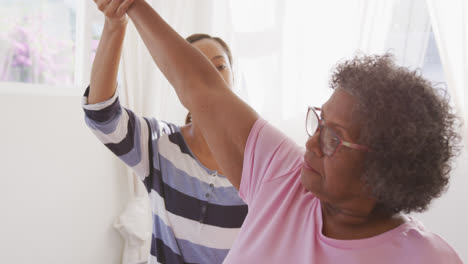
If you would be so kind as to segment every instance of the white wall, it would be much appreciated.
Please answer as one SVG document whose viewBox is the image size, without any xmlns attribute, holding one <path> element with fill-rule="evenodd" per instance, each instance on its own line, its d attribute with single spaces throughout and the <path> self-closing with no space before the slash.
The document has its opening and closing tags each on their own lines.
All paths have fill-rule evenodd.
<svg viewBox="0 0 468 264">
<path fill-rule="evenodd" d="M 112 228 L 113 221 L 123 208 L 128 197 L 124 166 L 103 146 L 95 138 L 85 125 L 80 104 L 81 96 L 71 96 L 0 95 L 0 110 L 1 116 L 0 135 L 0 263 L 24 264 L 28 263 L 51 264 L 55 263 L 84 264 L 120 263 L 123 244 L 119 234 Z"/>
</svg>

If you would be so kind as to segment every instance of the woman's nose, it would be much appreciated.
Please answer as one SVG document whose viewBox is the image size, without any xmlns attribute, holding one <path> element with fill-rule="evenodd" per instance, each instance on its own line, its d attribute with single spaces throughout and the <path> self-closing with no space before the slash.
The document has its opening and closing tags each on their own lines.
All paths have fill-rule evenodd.
<svg viewBox="0 0 468 264">
<path fill-rule="evenodd" d="M 307 151 L 313 152 L 317 157 L 322 157 L 323 155 L 320 145 L 320 131 L 318 131 L 312 136 L 310 136 L 306 142 L 306 147 Z"/>
</svg>

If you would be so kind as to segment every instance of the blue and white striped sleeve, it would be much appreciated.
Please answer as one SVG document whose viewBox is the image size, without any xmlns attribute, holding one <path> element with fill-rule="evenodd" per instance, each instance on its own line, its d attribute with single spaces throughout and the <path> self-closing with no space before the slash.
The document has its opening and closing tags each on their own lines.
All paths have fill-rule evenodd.
<svg viewBox="0 0 468 264">
<path fill-rule="evenodd" d="M 149 163 L 149 137 L 151 133 L 148 122 L 145 118 L 135 115 L 132 111 L 121 106 L 118 97 L 118 91 L 115 92 L 114 96 L 106 101 L 94 104 L 88 104 L 89 86 L 82 99 L 82 104 L 85 114 L 85 121 L 88 126 L 100 141 L 132 169 L 142 181 L 150 174 Z"/>
</svg>

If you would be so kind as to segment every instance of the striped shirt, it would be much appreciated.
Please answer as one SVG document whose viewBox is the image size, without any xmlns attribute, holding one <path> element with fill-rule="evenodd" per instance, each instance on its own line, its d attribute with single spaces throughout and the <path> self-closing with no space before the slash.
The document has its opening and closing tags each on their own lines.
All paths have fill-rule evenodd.
<svg viewBox="0 0 468 264">
<path fill-rule="evenodd" d="M 109 100 L 95 104 L 87 104 L 88 88 L 85 93 L 82 103 L 84 110 L 86 123 L 101 142 L 130 167 L 143 182 L 149 194 L 153 218 L 151 249 L 149 263 L 222 263 L 234 241 L 247 213 L 247 207 L 226 177 L 204 167 L 193 154 L 184 139 L 178 126 L 151 118 L 138 117 L 131 110 L 121 107 L 117 93 Z"/>
</svg>

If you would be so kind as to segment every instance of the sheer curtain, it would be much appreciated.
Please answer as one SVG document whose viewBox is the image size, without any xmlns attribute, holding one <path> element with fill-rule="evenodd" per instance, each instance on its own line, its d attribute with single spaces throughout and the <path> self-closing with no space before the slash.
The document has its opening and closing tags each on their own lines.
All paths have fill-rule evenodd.
<svg viewBox="0 0 468 264">
<path fill-rule="evenodd" d="M 439 50 L 445 77 L 447 82 L 448 88 L 458 113 L 464 118 L 464 126 L 463 130 L 465 145 L 468 145 L 468 130 L 467 126 L 468 118 L 468 111 L 467 107 L 468 99 L 468 53 L 467 49 L 468 45 L 468 3 L 463 0 L 444 1 L 438 0 L 427 0 L 427 3 L 435 37 Z"/>
<path fill-rule="evenodd" d="M 419 69 L 423 68 L 431 31 L 431 24 L 427 8 L 426 0 L 417 0 L 407 1 L 399 0 L 393 9 L 392 21 L 389 35 L 386 42 L 386 50 L 394 54 L 398 64 L 413 69 Z"/>
<path fill-rule="evenodd" d="M 381 53 L 385 51 L 385 44 L 392 20 L 393 8 L 398 1 L 334 0 L 324 1 L 290 0 L 236 0 L 215 2 L 215 12 L 212 22 L 212 31 L 226 39 L 232 46 L 237 67 L 236 91 L 265 118 L 280 128 L 302 146 L 305 141 L 304 120 L 307 105 L 322 105 L 331 93 L 328 83 L 330 71 L 337 62 L 344 58 L 349 58 L 358 50 L 367 53 Z"/>
<path fill-rule="evenodd" d="M 194 33 L 208 33 L 223 38 L 233 49 L 235 78 L 235 92 L 252 106 L 265 118 L 281 129 L 302 146 L 306 140 L 304 125 L 305 113 L 307 105 L 322 105 L 332 92 L 327 86 L 331 68 L 342 58 L 349 58 L 358 50 L 365 52 L 380 53 L 385 50 L 385 42 L 391 21 L 393 6 L 397 1 L 335 0 L 325 1 L 291 0 L 232 0 L 228 1 L 210 0 L 189 1 L 185 0 L 147 0 L 161 15 L 172 26 L 184 37 Z M 172 88 L 157 68 L 134 27 L 130 23 L 124 47 L 120 77 L 120 91 L 123 104 L 142 116 L 152 116 L 182 125 L 186 112 L 179 102 Z M 126 211 L 117 219 L 116 226 L 127 241 L 122 263 L 136 263 L 146 260 L 149 250 L 151 229 L 149 208 L 144 187 L 129 171 L 129 186 L 132 196 Z"/>
</svg>

